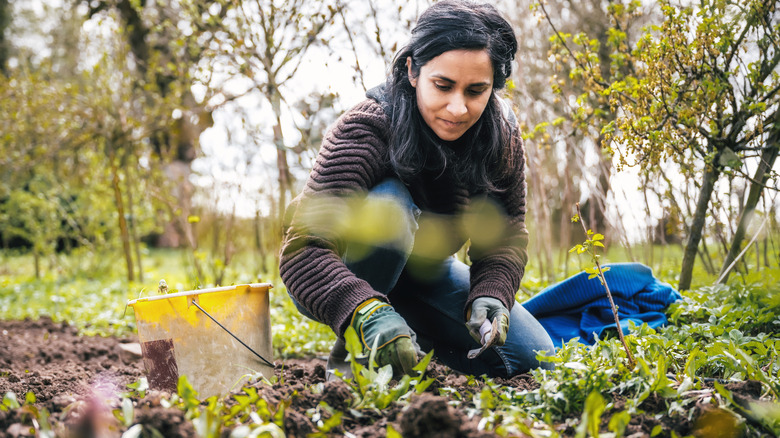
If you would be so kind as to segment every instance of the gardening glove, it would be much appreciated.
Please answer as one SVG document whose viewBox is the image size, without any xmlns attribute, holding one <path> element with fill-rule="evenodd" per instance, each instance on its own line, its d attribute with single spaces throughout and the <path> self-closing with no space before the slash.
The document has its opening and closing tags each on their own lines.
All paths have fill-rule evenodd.
<svg viewBox="0 0 780 438">
<path fill-rule="evenodd" d="M 478 343 L 482 343 L 482 336 L 480 329 L 487 319 L 491 323 L 497 319 L 498 333 L 496 338 L 491 344 L 501 346 L 505 343 L 509 326 L 509 311 L 498 299 L 489 297 L 479 297 L 473 301 L 467 315 L 468 321 L 466 325 L 471 335 Z"/>
<path fill-rule="evenodd" d="M 357 307 L 353 315 L 351 325 L 357 333 L 363 345 L 365 351 L 370 351 L 376 345 L 375 362 L 381 367 L 390 364 L 395 375 L 407 374 L 412 375 L 416 374 L 413 369 L 417 364 L 417 353 L 420 349 L 414 340 L 416 335 L 401 316 L 388 304 L 376 299 L 369 299 Z"/>
</svg>

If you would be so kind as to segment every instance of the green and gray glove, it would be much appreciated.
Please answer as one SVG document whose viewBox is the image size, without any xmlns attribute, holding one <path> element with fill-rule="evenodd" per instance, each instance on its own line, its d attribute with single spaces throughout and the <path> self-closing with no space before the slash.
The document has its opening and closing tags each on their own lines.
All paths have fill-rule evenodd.
<svg viewBox="0 0 780 438">
<path fill-rule="evenodd" d="M 376 299 L 369 299 L 357 307 L 353 315 L 351 323 L 362 343 L 365 351 L 369 351 L 376 345 L 376 350 L 375 360 L 378 366 L 391 365 L 395 375 L 407 374 L 416 375 L 413 369 L 417 362 L 417 354 L 419 347 L 414 340 L 416 335 L 401 316 L 388 304 Z"/>
<path fill-rule="evenodd" d="M 468 320 L 466 325 L 472 337 L 480 344 L 482 337 L 480 329 L 486 319 L 491 322 L 498 318 L 498 332 L 496 340 L 491 343 L 494 345 L 502 345 L 505 343 L 509 326 L 509 311 L 499 299 L 488 297 L 479 297 L 473 301 L 467 316 Z"/>
</svg>

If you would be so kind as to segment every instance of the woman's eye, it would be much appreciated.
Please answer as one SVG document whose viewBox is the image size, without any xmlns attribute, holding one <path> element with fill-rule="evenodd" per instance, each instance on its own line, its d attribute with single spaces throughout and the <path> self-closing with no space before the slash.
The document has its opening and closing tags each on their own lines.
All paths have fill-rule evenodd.
<svg viewBox="0 0 780 438">
<path fill-rule="evenodd" d="M 436 83 L 434 83 L 437 89 L 444 91 L 446 91 L 450 90 L 450 86 L 448 85 Z"/>
<path fill-rule="evenodd" d="M 478 96 L 484 93 L 485 91 L 485 89 L 470 89 L 469 88 L 468 93 L 475 96 Z"/>
</svg>

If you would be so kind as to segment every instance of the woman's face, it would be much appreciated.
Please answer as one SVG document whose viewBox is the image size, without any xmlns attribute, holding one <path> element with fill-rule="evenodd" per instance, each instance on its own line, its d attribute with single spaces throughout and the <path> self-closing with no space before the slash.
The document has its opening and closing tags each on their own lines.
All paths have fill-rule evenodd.
<svg viewBox="0 0 780 438">
<path fill-rule="evenodd" d="M 457 140 L 472 126 L 477 122 L 486 107 L 492 92 L 493 80 L 493 70 L 490 58 L 486 50 L 450 50 L 432 59 L 422 66 L 417 77 L 412 74 L 411 59 L 407 59 L 407 64 L 410 83 L 416 90 L 417 105 L 425 122 L 441 140 L 448 141 Z"/>
</svg>

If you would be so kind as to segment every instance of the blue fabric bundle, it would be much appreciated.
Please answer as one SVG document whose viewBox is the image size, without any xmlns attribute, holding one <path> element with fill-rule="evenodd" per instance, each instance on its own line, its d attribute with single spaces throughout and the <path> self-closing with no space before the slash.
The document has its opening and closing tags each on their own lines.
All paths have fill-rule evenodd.
<svg viewBox="0 0 780 438">
<path fill-rule="evenodd" d="M 615 328 L 614 317 L 604 288 L 598 278 L 588 279 L 589 274 L 582 272 L 563 281 L 548 287 L 522 305 L 539 320 L 558 347 L 577 336 L 582 343 L 592 345 L 606 329 Z M 674 301 L 681 299 L 681 295 L 667 283 L 660 282 L 653 276 L 650 267 L 637 263 L 606 264 L 610 269 L 604 274 L 618 310 L 620 325 L 624 333 L 628 333 L 629 321 L 633 321 L 638 326 L 646 322 L 652 329 L 664 325 L 667 321 L 664 311 Z"/>
</svg>

